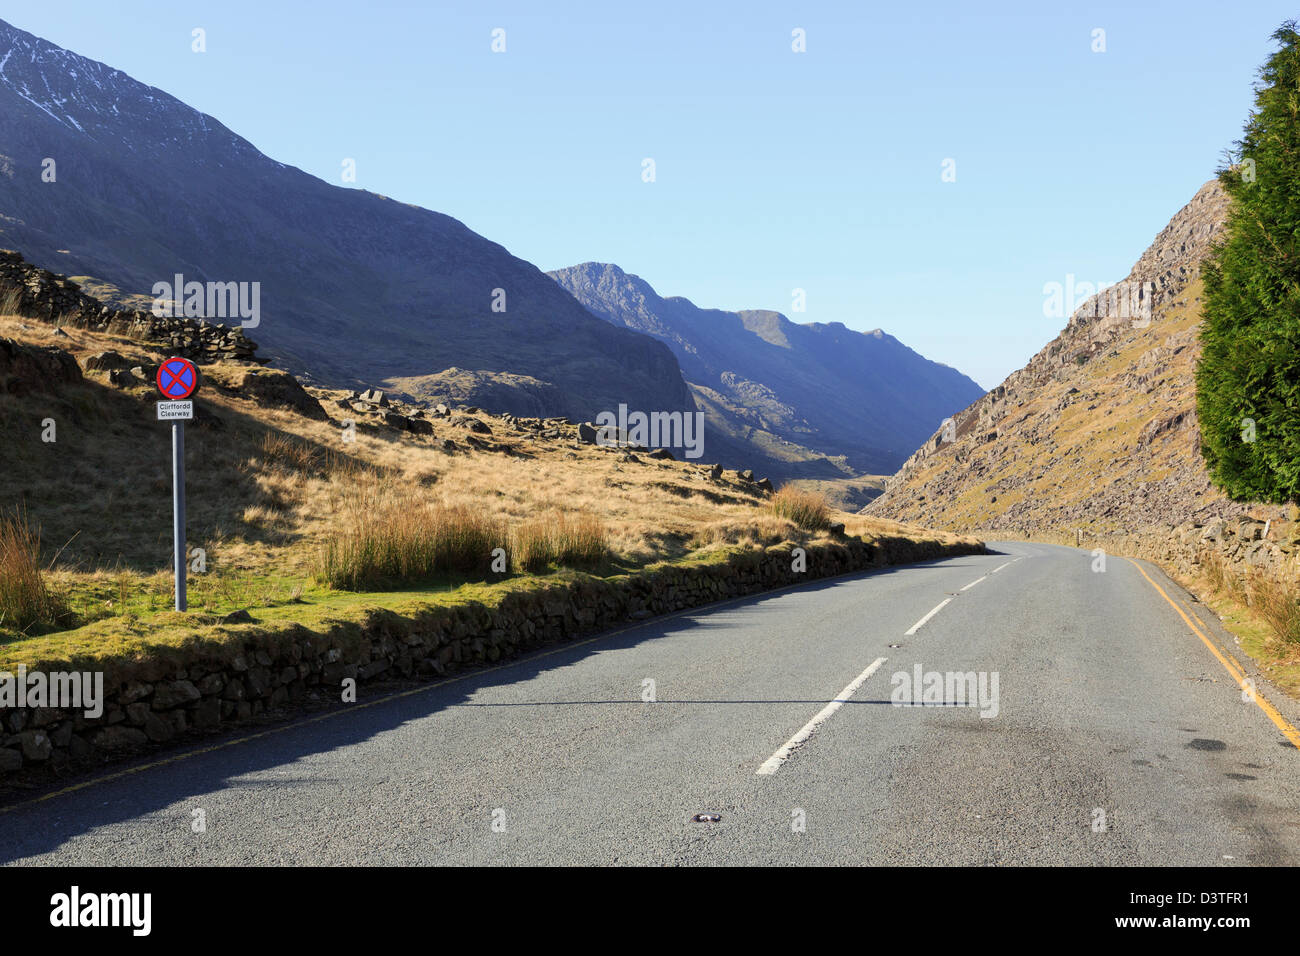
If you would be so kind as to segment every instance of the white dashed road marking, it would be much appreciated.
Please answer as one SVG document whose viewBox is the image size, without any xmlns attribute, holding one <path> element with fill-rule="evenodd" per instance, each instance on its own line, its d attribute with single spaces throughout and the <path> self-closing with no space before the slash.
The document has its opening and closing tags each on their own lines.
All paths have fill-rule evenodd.
<svg viewBox="0 0 1300 956">
<path fill-rule="evenodd" d="M 797 733 L 760 766 L 756 773 L 760 775 L 773 775 L 797 748 L 809 739 L 819 726 L 839 709 L 856 691 L 887 659 L 882 657 L 877 659 L 843 690 L 837 698 L 829 703 Z"/>
<path fill-rule="evenodd" d="M 912 636 L 935 615 L 953 599 L 948 597 L 923 617 L 907 631 L 905 632 L 905 636 Z"/>
</svg>

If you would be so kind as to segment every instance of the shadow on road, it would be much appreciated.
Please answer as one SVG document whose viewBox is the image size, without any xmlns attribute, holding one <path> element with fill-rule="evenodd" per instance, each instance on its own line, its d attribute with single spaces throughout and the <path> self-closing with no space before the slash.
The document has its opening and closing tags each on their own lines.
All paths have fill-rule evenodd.
<svg viewBox="0 0 1300 956">
<path fill-rule="evenodd" d="M 725 626 L 707 621 L 714 612 L 744 610 L 794 594 L 815 594 L 880 576 L 973 566 L 963 558 L 948 558 L 828 578 L 680 612 L 621 629 L 539 649 L 516 661 L 455 676 L 440 683 L 405 682 L 367 700 L 362 686 L 358 702 L 277 724 L 242 728 L 218 737 L 209 736 L 185 748 L 175 748 L 63 784 L 42 796 L 22 795 L 0 809 L 0 865 L 55 850 L 70 839 L 94 829 L 157 812 L 169 806 L 224 789 L 235 778 L 295 762 L 308 756 L 343 749 L 451 707 L 560 706 L 611 704 L 646 706 L 640 699 L 597 701 L 546 701 L 524 704 L 480 704 L 469 699 L 481 689 L 531 680 L 549 670 L 574 664 L 593 652 L 619 651 L 674 633 Z M 827 704 L 829 700 L 660 701 L 669 704 Z M 849 701 L 874 704 L 886 701 Z"/>
</svg>

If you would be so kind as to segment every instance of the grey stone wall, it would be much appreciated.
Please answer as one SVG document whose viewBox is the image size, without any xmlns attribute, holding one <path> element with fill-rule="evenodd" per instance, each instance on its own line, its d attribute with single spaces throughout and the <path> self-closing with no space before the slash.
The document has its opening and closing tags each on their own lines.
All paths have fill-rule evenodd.
<svg viewBox="0 0 1300 956">
<path fill-rule="evenodd" d="M 25 261 L 18 252 L 0 249 L 0 310 L 54 324 L 120 335 L 161 353 L 183 356 L 201 364 L 223 361 L 259 362 L 255 355 L 258 346 L 246 337 L 243 329 L 192 318 L 158 317 L 147 311 L 114 309 L 82 291 L 79 285 L 66 277 L 39 268 Z"/>
<path fill-rule="evenodd" d="M 983 546 L 886 538 L 867 545 L 855 538 L 806 548 L 807 571 L 795 572 L 789 548 L 734 555 L 728 564 L 663 567 L 616 579 L 581 578 L 506 595 L 496 608 L 477 603 L 446 607 L 428 606 L 408 614 L 376 609 L 360 625 L 340 625 L 320 633 L 296 624 L 249 630 L 248 638 L 162 649 L 149 659 L 104 662 L 106 708 L 99 719 L 87 719 L 82 713 L 38 708 L 0 709 L 0 776 L 40 765 L 56 770 L 93 766 L 198 732 L 236 724 L 291 706 L 309 693 L 341 701 L 342 680 L 350 677 L 359 683 L 386 678 L 438 678 L 464 669 L 504 661 L 540 647 L 655 616 L 842 573 L 983 550 Z M 48 662 L 40 671 L 86 670 L 72 662 Z"/>
</svg>

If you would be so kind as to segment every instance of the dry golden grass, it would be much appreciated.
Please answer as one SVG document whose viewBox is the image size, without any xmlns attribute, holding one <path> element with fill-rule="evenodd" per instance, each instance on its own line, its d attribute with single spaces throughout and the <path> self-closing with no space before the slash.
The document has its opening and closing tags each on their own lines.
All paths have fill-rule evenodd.
<svg viewBox="0 0 1300 956">
<path fill-rule="evenodd" d="M 320 470 L 325 458 L 324 451 L 287 435 L 268 432 L 262 439 L 258 446 L 264 462 L 271 467 L 278 467 L 297 473 L 306 475 Z"/>
<path fill-rule="evenodd" d="M 804 490 L 790 484 L 785 484 L 773 496 L 769 504 L 773 514 L 787 519 L 803 530 L 816 532 L 829 528 L 832 522 L 825 495 L 817 492 Z"/>
<path fill-rule="evenodd" d="M 359 422 L 353 441 L 345 440 L 342 418 L 363 418 L 334 404 L 344 393 L 313 390 L 336 421 L 312 421 L 291 410 L 260 406 L 239 390 L 246 366 L 207 365 L 196 402 L 220 422 L 219 427 L 187 426 L 187 545 L 206 551 L 207 572 L 190 574 L 191 604 L 214 609 L 285 601 L 296 590 L 319 588 L 317 578 L 348 587 L 451 571 L 486 575 L 493 547 L 513 551 L 509 571 L 604 564 L 626 570 L 715 548 L 801 543 L 825 536 L 772 513 L 767 497 L 746 482 L 710 480 L 707 467 L 690 462 L 629 459 L 619 451 L 578 444 L 573 435 L 550 440 L 497 417 L 477 415 L 493 429 L 481 448 L 470 447 L 465 431 L 435 418 L 433 436 L 417 436 Z M 113 389 L 102 372 L 87 372 L 85 384 L 7 399 L 0 407 L 0 438 L 10 455 L 0 475 L 0 506 L 24 503 L 51 543 L 63 546 L 55 576 L 82 620 L 108 615 L 151 613 L 168 607 L 171 519 L 169 428 L 155 420 L 153 388 Z M 79 357 L 112 348 L 133 362 L 156 362 L 159 357 L 124 339 L 78 329 L 61 338 L 37 320 L 0 317 L 0 334 L 26 343 L 60 346 Z M 49 416 L 58 421 L 58 442 L 44 444 L 31 424 Z M 828 512 L 853 527 L 854 516 Z"/>
<path fill-rule="evenodd" d="M 515 569 L 536 572 L 554 565 L 577 567 L 593 567 L 608 556 L 608 535 L 603 523 L 594 514 L 568 514 L 558 511 L 551 514 L 523 522 L 512 529 L 510 537 L 510 566 Z"/>
<path fill-rule="evenodd" d="M 12 316 L 20 304 L 21 296 L 21 291 L 15 288 L 0 293 L 0 316 Z"/>
<path fill-rule="evenodd" d="M 1300 597 L 1293 588 L 1271 576 L 1259 568 L 1234 569 L 1228 560 L 1216 552 L 1205 552 L 1200 563 L 1202 574 L 1213 591 L 1224 594 L 1238 603 L 1255 610 L 1268 625 L 1278 639 L 1291 644 L 1300 644 Z"/>
<path fill-rule="evenodd" d="M 377 488 L 360 497 L 344 528 L 330 535 L 321 546 L 315 570 L 316 579 L 332 587 L 353 590 L 381 590 L 430 579 L 442 573 L 486 577 L 493 550 L 504 546 L 505 530 L 501 523 L 463 505 L 448 506 L 422 501 Z"/>
<path fill-rule="evenodd" d="M 17 509 L 10 515 L 0 515 L 0 626 L 23 633 L 51 629 L 66 614 L 66 606 L 60 595 L 47 584 L 41 564 L 39 531 L 31 527 L 24 512 Z"/>
</svg>

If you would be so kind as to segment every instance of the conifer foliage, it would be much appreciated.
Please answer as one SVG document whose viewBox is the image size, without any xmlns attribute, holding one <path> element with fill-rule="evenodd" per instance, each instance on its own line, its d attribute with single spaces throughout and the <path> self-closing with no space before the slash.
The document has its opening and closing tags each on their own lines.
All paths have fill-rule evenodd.
<svg viewBox="0 0 1300 956">
<path fill-rule="evenodd" d="M 1202 353 L 1197 371 L 1197 396 L 1203 451 L 1213 481 L 1235 499 L 1280 502 L 1300 500 L 1300 38 L 1295 21 L 1288 21 L 1272 35 L 1279 47 L 1261 69 L 1252 112 L 1218 176 L 1232 200 L 1224 236 L 1204 264 L 1206 299 L 1201 337 Z"/>
</svg>

